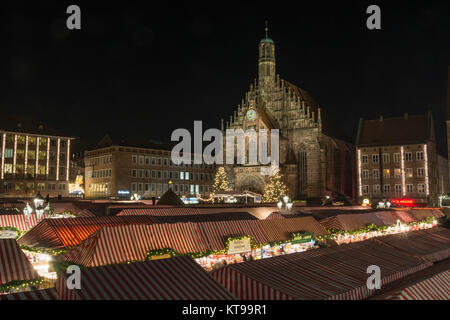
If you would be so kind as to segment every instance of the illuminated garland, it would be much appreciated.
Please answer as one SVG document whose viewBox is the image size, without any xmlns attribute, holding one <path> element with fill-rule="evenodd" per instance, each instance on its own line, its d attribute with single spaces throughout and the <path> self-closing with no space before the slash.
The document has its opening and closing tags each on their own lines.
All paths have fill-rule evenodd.
<svg viewBox="0 0 450 320">
<path fill-rule="evenodd" d="M 214 196 L 215 195 L 211 194 L 210 193 L 209 198 L 206 199 L 201 197 L 202 196 L 198 196 L 198 200 L 203 202 L 212 203 L 214 202 Z"/>
<path fill-rule="evenodd" d="M 0 227 L 0 231 L 4 231 L 5 230 L 10 231 L 14 231 L 18 234 L 17 235 L 15 239 L 17 240 L 22 234 L 22 232 L 18 229 L 14 227 Z"/>
<path fill-rule="evenodd" d="M 150 260 L 152 256 L 160 256 L 168 254 L 170 254 L 171 257 L 175 257 L 180 255 L 177 252 L 170 248 L 163 248 L 161 249 L 156 249 L 148 251 L 146 255 L 146 260 Z"/>
<path fill-rule="evenodd" d="M 38 248 L 29 247 L 24 245 L 23 245 L 19 245 L 21 249 L 26 250 L 32 252 L 38 253 L 49 254 L 55 256 L 57 256 L 67 251 L 68 250 L 64 248 L 58 249 Z"/>
<path fill-rule="evenodd" d="M 16 280 L 9 282 L 10 283 L 0 285 L 0 292 L 7 292 L 11 290 L 11 289 L 24 288 L 30 286 L 38 286 L 42 283 L 44 282 L 44 278 L 39 278 L 31 280 Z"/>
</svg>

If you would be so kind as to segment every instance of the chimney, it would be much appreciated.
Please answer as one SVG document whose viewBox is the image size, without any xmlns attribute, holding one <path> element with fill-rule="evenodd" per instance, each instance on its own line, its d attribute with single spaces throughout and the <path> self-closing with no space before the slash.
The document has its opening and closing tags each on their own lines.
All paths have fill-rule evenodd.
<svg viewBox="0 0 450 320">
<path fill-rule="evenodd" d="M 379 120 L 381 122 L 383 122 L 383 117 L 384 116 L 380 115 Z"/>
<path fill-rule="evenodd" d="M 407 120 L 408 120 L 408 113 L 405 113 L 404 115 L 404 119 Z"/>
</svg>

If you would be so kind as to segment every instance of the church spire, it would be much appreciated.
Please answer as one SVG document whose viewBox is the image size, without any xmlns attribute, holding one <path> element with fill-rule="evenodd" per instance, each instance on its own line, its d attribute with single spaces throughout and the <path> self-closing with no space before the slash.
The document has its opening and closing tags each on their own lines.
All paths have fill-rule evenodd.
<svg viewBox="0 0 450 320">
<path fill-rule="evenodd" d="M 265 24 L 265 37 L 260 41 L 259 48 L 258 71 L 258 86 L 262 87 L 267 85 L 270 83 L 275 83 L 275 48 L 274 41 L 268 37 L 268 23 L 266 19 Z"/>
</svg>

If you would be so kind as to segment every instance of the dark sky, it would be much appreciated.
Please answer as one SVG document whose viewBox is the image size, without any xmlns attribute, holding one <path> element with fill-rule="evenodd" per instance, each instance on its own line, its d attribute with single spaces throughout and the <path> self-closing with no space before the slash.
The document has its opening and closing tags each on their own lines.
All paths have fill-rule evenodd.
<svg viewBox="0 0 450 320">
<path fill-rule="evenodd" d="M 430 108 L 433 112 L 441 149 L 445 150 L 444 131 L 445 100 L 447 83 L 447 67 L 450 63 L 450 1 L 335 1 L 331 2 L 317 1 L 273 2 L 269 5 L 261 2 L 211 2 L 206 3 L 182 2 L 113 2 L 45 1 L 33 4 L 10 1 L 1 4 L 0 111 L 31 115 L 84 140 L 97 139 L 107 133 L 128 137 L 144 137 L 157 140 L 168 140 L 172 131 L 177 128 L 193 129 L 193 120 L 204 120 L 204 127 L 220 127 L 220 118 L 228 119 L 255 77 L 257 70 L 257 46 L 264 33 L 264 20 L 269 19 L 270 36 L 276 43 L 277 72 L 285 79 L 309 91 L 315 99 L 346 131 L 354 140 L 359 117 L 375 118 L 383 113 L 384 117 L 424 113 Z M 66 7 L 71 4 L 80 5 L 82 13 L 82 31 L 71 31 L 66 28 Z M 382 30 L 371 31 L 366 28 L 366 7 L 371 4 L 379 4 L 382 12 Z"/>
</svg>

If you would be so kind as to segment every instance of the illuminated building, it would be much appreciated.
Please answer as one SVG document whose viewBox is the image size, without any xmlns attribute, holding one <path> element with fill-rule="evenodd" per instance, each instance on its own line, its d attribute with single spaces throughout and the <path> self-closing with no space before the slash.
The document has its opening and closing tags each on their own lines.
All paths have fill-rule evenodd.
<svg viewBox="0 0 450 320">
<path fill-rule="evenodd" d="M 269 36 L 266 27 L 266 36 L 260 41 L 258 49 L 258 76 L 250 86 L 250 90 L 246 92 L 241 102 L 224 126 L 222 120 L 222 130 L 231 129 L 241 129 L 245 131 L 251 129 L 257 131 L 279 129 L 279 150 L 280 172 L 287 187 L 289 195 L 293 199 L 320 198 L 333 192 L 355 198 L 357 193 L 355 181 L 356 163 L 354 145 L 348 141 L 339 129 L 339 124 L 334 122 L 311 96 L 307 91 L 281 78 L 276 72 L 275 43 Z M 267 182 L 267 176 L 262 174 L 263 170 L 271 166 L 259 163 L 240 165 L 236 164 L 226 166 L 227 172 L 232 179 L 232 186 L 234 190 L 240 191 L 249 190 L 260 194 L 264 194 L 264 188 Z M 246 142 L 246 152 L 255 147 Z M 225 150 L 232 150 L 233 146 L 227 146 L 224 142 Z"/>
<path fill-rule="evenodd" d="M 358 170 L 358 189 L 361 190 L 358 199 L 360 203 L 365 198 L 369 198 L 374 202 L 385 197 L 395 204 L 408 206 L 412 204 L 425 205 L 437 205 L 440 188 L 438 158 L 432 114 L 430 112 L 426 115 L 412 116 L 406 114 L 402 117 L 394 118 L 380 118 L 376 120 L 360 120 L 356 144 L 357 153 L 360 158 Z"/>
<path fill-rule="evenodd" d="M 211 193 L 216 169 L 214 165 L 199 164 L 183 165 L 172 164 L 171 157 L 172 146 L 150 141 L 126 141 L 122 140 L 114 141 L 106 135 L 95 147 L 84 153 L 85 179 L 85 194 L 87 198 L 124 197 L 130 198 L 133 193 L 145 198 L 158 197 L 165 193 L 170 186 L 178 196 L 193 197 L 198 195 L 205 197 Z"/>
<path fill-rule="evenodd" d="M 0 121 L 0 140 L 1 152 L 0 157 L 1 161 L 0 176 L 0 197 L 26 197 L 35 196 L 38 191 L 44 196 L 48 194 L 52 197 L 61 196 L 68 196 L 68 186 L 69 176 L 67 171 L 70 165 L 70 156 L 71 150 L 70 141 L 75 138 L 65 136 L 33 120 L 25 118 L 21 119 L 3 117 Z"/>
</svg>

